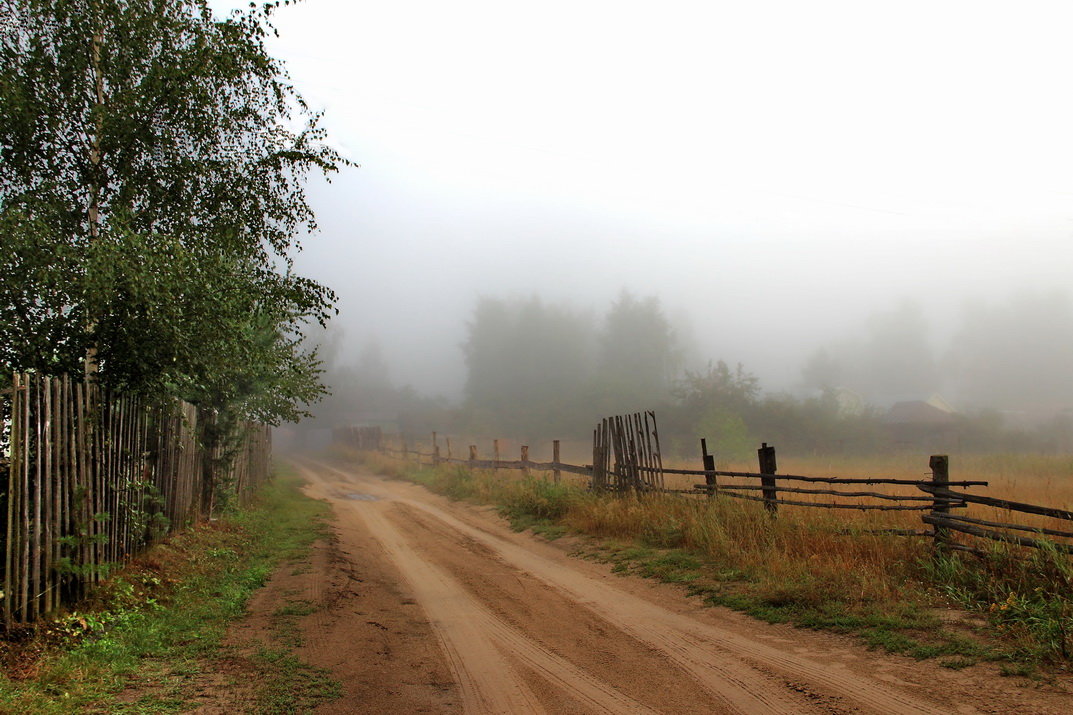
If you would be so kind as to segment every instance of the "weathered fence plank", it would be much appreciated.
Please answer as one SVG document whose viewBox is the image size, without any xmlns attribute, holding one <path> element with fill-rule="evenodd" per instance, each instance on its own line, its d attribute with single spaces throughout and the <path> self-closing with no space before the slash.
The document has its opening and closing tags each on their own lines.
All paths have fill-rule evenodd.
<svg viewBox="0 0 1073 715">
<path fill-rule="evenodd" d="M 1028 532 L 1042 535 L 1073 539 L 1073 532 L 1057 530 L 1043 527 L 1022 525 L 993 521 L 953 514 L 949 514 L 945 516 L 945 521 L 956 522 L 962 522 L 982 526 Z"/>
<path fill-rule="evenodd" d="M 708 492 L 709 496 L 714 497 L 718 492 L 718 487 L 717 478 L 715 472 L 715 462 L 714 455 L 710 454 L 708 450 L 706 439 L 701 438 L 702 457 L 702 461 L 704 469 L 705 483 L 705 487 Z"/>
</svg>

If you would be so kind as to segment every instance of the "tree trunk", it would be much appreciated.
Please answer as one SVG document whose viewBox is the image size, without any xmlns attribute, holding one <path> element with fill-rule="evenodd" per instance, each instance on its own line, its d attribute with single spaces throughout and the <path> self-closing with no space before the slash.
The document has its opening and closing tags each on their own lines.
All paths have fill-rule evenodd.
<svg viewBox="0 0 1073 715">
<path fill-rule="evenodd" d="M 104 37 L 103 18 L 98 17 L 98 29 L 94 32 L 91 42 L 91 67 L 95 101 L 93 107 L 94 118 L 92 133 L 89 138 L 89 204 L 87 208 L 87 219 L 90 244 L 95 243 L 99 239 L 100 229 L 100 197 L 102 186 L 101 166 L 102 156 L 101 146 L 104 129 L 104 79 L 101 54 Z M 98 372 L 97 346 L 94 342 L 87 349 L 85 360 L 85 374 L 88 379 Z M 96 321 L 89 306 L 87 304 L 86 332 L 91 333 L 96 329 Z M 95 4 L 94 8 L 99 14 L 99 8 Z"/>
</svg>

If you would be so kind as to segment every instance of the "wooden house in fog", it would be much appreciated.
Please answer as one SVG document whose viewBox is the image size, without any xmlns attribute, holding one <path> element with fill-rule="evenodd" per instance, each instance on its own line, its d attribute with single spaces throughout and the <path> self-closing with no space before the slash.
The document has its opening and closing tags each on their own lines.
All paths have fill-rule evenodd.
<svg viewBox="0 0 1073 715">
<path fill-rule="evenodd" d="M 941 396 L 935 395 L 926 400 L 896 401 L 882 418 L 892 442 L 897 446 L 908 448 L 933 449 L 950 448 L 957 440 L 957 413 Z"/>
</svg>

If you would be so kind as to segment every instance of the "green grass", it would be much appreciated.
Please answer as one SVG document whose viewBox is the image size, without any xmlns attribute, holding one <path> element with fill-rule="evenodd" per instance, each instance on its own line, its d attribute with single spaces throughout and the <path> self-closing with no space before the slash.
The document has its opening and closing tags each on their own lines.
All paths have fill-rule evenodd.
<svg viewBox="0 0 1073 715">
<path fill-rule="evenodd" d="M 260 648 L 252 658 L 256 668 L 257 681 L 263 685 L 258 694 L 258 713 L 275 713 L 286 714 L 298 712 L 309 712 L 319 704 L 337 699 L 342 693 L 341 684 L 330 677 L 330 673 L 324 669 L 310 667 L 286 649 L 270 648 Z"/>
<path fill-rule="evenodd" d="M 985 617 L 991 626 L 1004 634 L 1013 645 L 1012 659 L 1035 664 L 1043 663 L 1068 662 L 1073 656 L 1073 561 L 1052 547 L 1032 550 L 1026 555 L 1014 553 L 1008 544 L 994 543 L 987 546 L 984 558 L 969 562 L 954 553 L 922 564 L 933 580 L 952 601 Z"/>
<path fill-rule="evenodd" d="M 250 595 L 263 585 L 279 563 L 305 558 L 313 541 L 324 532 L 325 505 L 301 495 L 297 478 L 283 475 L 266 485 L 251 507 L 181 533 L 160 544 L 127 566 L 99 588 L 93 598 L 57 620 L 39 626 L 31 641 L 45 654 L 22 670 L 23 678 L 0 677 L 0 711 L 14 713 L 68 713 L 73 711 L 126 712 L 178 712 L 185 707 L 186 698 L 202 673 L 213 672 L 227 628 L 243 615 Z M 304 709 L 338 691 L 326 674 L 298 661 L 286 647 L 254 655 L 251 666 L 261 676 L 263 712 L 291 712 Z M 117 697 L 128 684 L 144 694 L 133 704 Z M 293 614 L 303 612 L 303 604 L 295 602 Z"/>
</svg>

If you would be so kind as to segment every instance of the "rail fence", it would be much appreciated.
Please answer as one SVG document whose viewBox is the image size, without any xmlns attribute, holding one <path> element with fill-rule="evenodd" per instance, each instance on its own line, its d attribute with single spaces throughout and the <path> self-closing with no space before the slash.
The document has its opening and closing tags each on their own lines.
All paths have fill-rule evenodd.
<svg viewBox="0 0 1073 715">
<path fill-rule="evenodd" d="M 479 459 L 477 445 L 468 445 L 468 458 L 455 458 L 449 438 L 446 442 L 446 456 L 441 450 L 438 433 L 432 433 L 429 452 L 417 450 L 412 437 L 381 435 L 367 447 L 406 458 L 428 459 L 431 465 L 456 464 L 475 469 L 509 469 L 550 473 L 557 483 L 564 472 L 588 476 L 588 487 L 596 491 L 643 493 L 648 492 L 671 493 L 711 498 L 730 498 L 762 503 L 774 519 L 782 507 L 889 512 L 919 512 L 923 528 L 874 529 L 873 533 L 932 538 L 936 552 L 962 551 L 984 556 L 978 538 L 1015 546 L 1073 554 L 1073 511 L 970 493 L 969 488 L 989 486 L 987 481 L 970 480 L 950 481 L 948 456 L 935 454 L 929 458 L 929 478 L 921 480 L 872 476 L 838 477 L 778 474 L 775 448 L 765 443 L 758 450 L 758 472 L 717 470 L 714 455 L 709 452 L 706 440 L 700 440 L 702 469 L 671 468 L 663 465 L 654 413 L 648 412 L 605 418 L 593 432 L 593 463 L 581 466 L 560 461 L 560 441 L 552 442 L 552 462 L 531 462 L 528 446 L 521 446 L 519 460 L 501 460 L 498 440 L 493 440 L 494 459 Z M 704 482 L 685 488 L 665 487 L 665 475 L 704 478 Z M 986 518 L 955 513 L 972 505 L 999 511 L 1001 517 Z"/>
<path fill-rule="evenodd" d="M 3 544 L 2 607 L 5 627 L 30 623 L 68 603 L 77 600 L 118 565 L 159 538 L 209 514 L 218 495 L 245 501 L 268 476 L 272 435 L 265 425 L 243 424 L 238 440 L 203 449 L 198 433 L 213 416 L 199 413 L 193 405 L 180 401 L 154 402 L 105 392 L 92 383 L 70 378 L 15 374 L 10 388 L 0 392 L 0 515 Z"/>
</svg>

